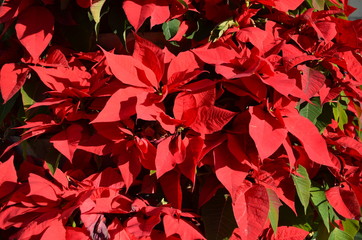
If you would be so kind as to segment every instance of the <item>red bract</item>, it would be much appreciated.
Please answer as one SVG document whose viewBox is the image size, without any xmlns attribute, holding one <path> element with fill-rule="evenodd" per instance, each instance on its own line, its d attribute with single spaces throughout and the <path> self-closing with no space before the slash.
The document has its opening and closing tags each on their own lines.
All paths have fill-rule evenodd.
<svg viewBox="0 0 362 240">
<path fill-rule="evenodd" d="M 21 43 L 26 49 L 29 53 L 33 60 L 33 62 L 37 63 L 40 56 L 50 42 L 52 38 L 54 30 L 54 18 L 50 11 L 43 7 L 35 7 L 35 6 L 27 9 L 19 15 L 16 26 L 15 27 L 18 39 Z"/>
<path fill-rule="evenodd" d="M 1 92 L 4 102 L 6 102 L 12 98 L 21 88 L 25 82 L 26 79 L 28 75 L 29 70 L 25 68 L 17 66 L 17 65 L 13 63 L 9 63 L 4 65 L 1 69 L 0 74 L 0 78 L 2 79 L 0 83 L 1 88 Z"/>
<path fill-rule="evenodd" d="M 104 1 L 100 0 L 55 1 L 51 0 L 3 1 L 0 7 L 0 88 L 2 99 L 0 110 L 0 239 L 49 239 L 70 240 L 143 239 L 156 240 L 239 239 L 246 240 L 269 239 L 341 239 L 358 238 L 362 203 L 362 133 L 362 93 L 361 20 L 349 21 L 348 16 L 354 9 L 344 0 L 241 0 L 147 0 Z"/>
<path fill-rule="evenodd" d="M 153 0 L 146 2 L 138 0 L 126 0 L 123 4 L 123 8 L 131 25 L 138 31 L 147 18 L 151 17 L 150 18 L 151 27 L 160 24 L 167 21 L 170 17 L 169 2 L 165 0 Z"/>
</svg>

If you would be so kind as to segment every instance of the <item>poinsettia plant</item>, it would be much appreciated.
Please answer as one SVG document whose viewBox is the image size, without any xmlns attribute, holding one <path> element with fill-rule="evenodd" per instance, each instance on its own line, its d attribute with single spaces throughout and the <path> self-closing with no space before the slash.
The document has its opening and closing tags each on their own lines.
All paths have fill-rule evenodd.
<svg viewBox="0 0 362 240">
<path fill-rule="evenodd" d="M 0 88 L 2 100 L 0 108 L 0 239 L 158 239 L 216 239 L 244 240 L 267 239 L 353 239 L 361 236 L 362 176 L 362 20 L 349 21 L 348 17 L 355 9 L 348 4 L 348 0 L 128 0 L 4 0 L 0 7 Z"/>
</svg>

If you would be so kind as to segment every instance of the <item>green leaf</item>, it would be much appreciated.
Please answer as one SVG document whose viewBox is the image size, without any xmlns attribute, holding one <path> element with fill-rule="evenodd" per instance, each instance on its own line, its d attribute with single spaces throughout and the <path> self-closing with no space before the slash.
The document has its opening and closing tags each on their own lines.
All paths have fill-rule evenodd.
<svg viewBox="0 0 362 240">
<path fill-rule="evenodd" d="M 63 0 L 61 1 L 60 2 L 60 9 L 63 10 L 64 10 L 68 7 L 70 0 Z"/>
<path fill-rule="evenodd" d="M 352 237 L 347 233 L 337 228 L 335 228 L 331 233 L 328 239 L 329 240 L 353 240 L 353 237 Z"/>
<path fill-rule="evenodd" d="M 188 6 L 186 2 L 182 0 L 176 0 L 179 2 L 187 9 L 188 9 Z"/>
<path fill-rule="evenodd" d="M 338 125 L 341 130 L 344 130 L 344 126 L 347 122 L 348 124 L 348 117 L 346 111 L 345 111 L 347 107 L 343 105 L 340 102 L 336 102 L 338 103 L 334 104 L 333 112 L 335 120 L 338 122 Z"/>
<path fill-rule="evenodd" d="M 317 10 L 324 10 L 325 2 L 325 0 L 312 0 L 312 7 L 316 9 Z"/>
<path fill-rule="evenodd" d="M 354 238 L 359 230 L 360 229 L 359 222 L 358 220 L 348 219 L 342 221 L 344 232 L 348 233 L 350 236 Z"/>
<path fill-rule="evenodd" d="M 21 93 L 24 109 L 25 110 L 35 103 L 35 101 L 30 95 L 29 97 L 30 93 L 29 95 L 24 88 L 21 88 Z"/>
<path fill-rule="evenodd" d="M 315 97 L 317 98 L 312 98 L 311 101 L 313 103 L 306 103 L 304 107 L 299 111 L 300 115 L 301 115 L 307 118 L 313 122 L 315 124 L 317 121 L 317 117 L 321 114 L 323 109 L 322 108 L 319 97 Z"/>
<path fill-rule="evenodd" d="M 330 215 L 331 211 L 330 211 L 332 208 L 328 201 L 327 201 L 324 189 L 319 188 L 321 187 L 314 186 L 310 189 L 311 199 L 311 200 L 313 204 L 317 209 L 318 213 L 322 219 L 324 225 L 328 232 L 330 232 L 330 225 L 331 217 Z"/>
<path fill-rule="evenodd" d="M 51 173 L 54 175 L 54 174 L 56 170 L 59 166 L 60 160 L 62 155 L 54 148 L 52 147 L 47 149 L 49 150 L 48 151 L 45 158 L 47 165 Z"/>
<path fill-rule="evenodd" d="M 210 36 L 209 41 L 215 42 L 218 39 L 230 28 L 236 26 L 238 26 L 238 23 L 232 19 L 227 19 L 229 20 L 226 20 L 217 25 L 212 31 Z"/>
<path fill-rule="evenodd" d="M 91 5 L 90 10 L 92 14 L 93 18 L 96 23 L 99 23 L 101 18 L 101 11 L 104 4 L 106 0 L 100 0 L 96 2 Z"/>
<path fill-rule="evenodd" d="M 4 104 L 0 103 L 0 123 L 2 123 L 6 117 L 8 113 L 12 110 L 17 99 L 19 95 L 17 92 L 10 100 L 9 100 Z"/>
<path fill-rule="evenodd" d="M 195 35 L 200 29 L 200 24 L 198 20 L 196 23 L 196 30 L 194 31 L 190 34 L 186 36 L 186 39 L 193 39 Z"/>
<path fill-rule="evenodd" d="M 98 37 L 99 27 L 100 21 L 102 16 L 109 11 L 109 9 L 106 11 L 102 13 L 102 9 L 104 4 L 106 1 L 107 0 L 100 0 L 95 2 L 91 5 L 90 9 L 93 19 L 95 22 L 95 32 L 97 37 Z"/>
<path fill-rule="evenodd" d="M 32 114 L 36 112 L 39 113 L 40 108 L 34 109 L 30 111 L 26 111 L 28 108 L 36 102 L 42 101 L 44 99 L 44 95 L 43 93 L 49 90 L 44 84 L 40 82 L 35 78 L 30 77 L 32 78 L 27 79 L 27 80 L 23 86 L 20 91 L 23 104 L 23 108 L 25 111 L 25 118 L 28 118 L 32 116 Z"/>
<path fill-rule="evenodd" d="M 162 24 L 162 28 L 164 36 L 165 36 L 166 40 L 168 40 L 175 36 L 178 30 L 180 25 L 180 21 L 177 19 L 173 19 L 169 21 Z"/>
<path fill-rule="evenodd" d="M 87 9 L 84 9 L 80 7 L 75 8 L 76 13 L 72 15 L 76 24 L 72 25 L 68 25 L 61 29 L 64 35 L 70 43 L 72 47 L 77 51 L 83 51 L 88 52 L 95 48 L 96 44 L 95 40 L 96 40 L 95 36 L 94 27 L 94 21 L 89 19 L 89 14 L 92 18 L 92 16 Z"/>
<path fill-rule="evenodd" d="M 292 173 L 292 177 L 294 184 L 296 187 L 297 194 L 300 200 L 300 201 L 304 208 L 304 211 L 306 214 L 309 203 L 310 197 L 311 180 L 310 182 L 310 180 L 307 172 L 305 168 L 301 165 L 299 165 L 297 171 L 301 176 L 300 176 L 293 174 Z"/>
<path fill-rule="evenodd" d="M 225 191 L 219 190 L 213 198 L 205 204 L 203 206 L 201 209 L 201 214 L 203 222 L 204 222 L 206 239 L 211 240 L 221 240 L 230 236 L 235 228 L 237 227 L 232 208 L 232 202 L 230 197 L 226 197 Z"/>
<path fill-rule="evenodd" d="M 356 240 L 362 240 L 362 232 L 360 231 L 356 234 L 355 239 Z"/>
<path fill-rule="evenodd" d="M 324 240 L 328 240 L 330 234 L 328 230 L 326 229 L 324 224 L 319 224 L 317 231 L 315 231 L 313 236 L 312 239 Z"/>
<path fill-rule="evenodd" d="M 287 205 L 283 204 L 279 209 L 279 221 L 278 225 L 281 226 L 292 226 L 300 228 L 310 232 L 313 231 L 314 227 L 312 223 L 314 222 L 309 219 L 311 219 L 315 217 L 315 210 L 313 209 L 309 206 L 307 212 L 307 214 L 304 213 L 304 208 L 298 200 L 298 199 L 296 201 L 296 213 L 287 206 Z"/>
<path fill-rule="evenodd" d="M 283 205 L 282 204 L 279 199 L 276 193 L 272 190 L 267 188 L 267 191 L 269 199 L 269 209 L 268 216 L 273 230 L 276 235 L 277 231 L 278 225 L 279 215 L 279 207 Z"/>
<path fill-rule="evenodd" d="M 109 26 L 113 32 L 115 34 L 119 37 L 123 45 L 127 51 L 126 39 L 127 35 L 127 31 L 131 29 L 133 27 L 132 26 L 127 19 L 127 18 L 124 12 L 124 11 L 119 10 L 121 9 L 121 5 L 117 5 L 119 4 L 118 0 L 117 2 L 111 1 L 110 4 L 110 10 L 108 16 L 108 24 Z"/>
<path fill-rule="evenodd" d="M 318 116 L 315 124 L 317 128 L 318 128 L 320 132 L 323 132 L 325 128 L 329 125 L 334 117 L 333 114 L 333 109 L 330 103 L 328 103 L 323 105 L 322 113 Z"/>
</svg>

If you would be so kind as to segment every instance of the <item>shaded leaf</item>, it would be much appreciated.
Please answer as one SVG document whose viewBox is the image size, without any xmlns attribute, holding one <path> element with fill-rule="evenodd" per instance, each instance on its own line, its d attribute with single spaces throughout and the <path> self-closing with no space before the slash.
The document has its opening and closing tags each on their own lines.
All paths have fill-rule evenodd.
<svg viewBox="0 0 362 240">
<path fill-rule="evenodd" d="M 308 236 L 309 232 L 305 230 L 296 227 L 290 226 L 291 227 L 285 226 L 280 226 L 279 228 L 278 226 L 277 234 L 272 236 L 271 240 L 303 240 Z"/>
<path fill-rule="evenodd" d="M 28 8 L 23 12 L 19 16 L 18 20 L 15 26 L 17 36 L 19 40 L 29 53 L 33 59 L 33 61 L 38 62 L 40 56 L 50 42 L 52 38 L 54 30 L 54 18 L 52 14 L 49 10 L 44 7 L 38 6 L 33 6 Z"/>
<path fill-rule="evenodd" d="M 168 40 L 175 36 L 180 26 L 180 22 L 181 23 L 178 19 L 173 19 L 171 20 L 166 22 L 162 24 L 162 28 L 164 36 L 165 36 L 166 40 Z"/>
<path fill-rule="evenodd" d="M 52 174 L 54 175 L 59 165 L 61 157 L 61 154 L 55 150 L 53 149 L 48 149 L 48 152 L 46 156 L 46 162 L 49 169 Z"/>
<path fill-rule="evenodd" d="M 343 220 L 342 223 L 344 231 L 345 232 L 349 234 L 350 236 L 354 238 L 360 229 L 360 222 L 358 220 L 346 219 L 347 220 Z"/>
<path fill-rule="evenodd" d="M 347 107 L 343 105 L 339 102 L 332 104 L 334 105 L 333 110 L 334 119 L 338 122 L 338 127 L 343 130 L 344 129 L 344 125 L 348 123 L 348 117 L 346 111 L 346 109 Z"/>
<path fill-rule="evenodd" d="M 13 191 L 17 185 L 17 175 L 16 170 L 14 166 L 14 156 L 10 156 L 10 158 L 5 161 L 6 162 L 0 163 L 0 172 L 2 173 L 0 176 L 0 199 L 4 197 Z"/>
<path fill-rule="evenodd" d="M 203 222 L 205 226 L 205 235 L 208 240 L 222 240 L 225 238 L 230 237 L 233 231 L 237 226 L 234 216 L 231 202 L 231 198 L 225 195 L 225 191 L 219 190 L 214 197 L 204 204 L 201 210 L 201 214 Z"/>
<path fill-rule="evenodd" d="M 297 171 L 297 173 L 301 175 L 302 176 L 300 176 L 293 174 L 292 175 L 293 180 L 294 184 L 296 187 L 297 194 L 304 208 L 304 212 L 306 213 L 307 212 L 307 208 L 309 204 L 310 196 L 310 192 L 311 182 L 309 178 L 308 174 L 305 168 L 301 165 L 299 165 Z"/>
<path fill-rule="evenodd" d="M 331 206 L 327 200 L 324 190 L 318 187 L 313 186 L 310 190 L 312 204 L 316 207 L 319 214 L 328 232 L 330 231 L 330 225 L 331 217 L 330 215 L 332 207 Z"/>
<path fill-rule="evenodd" d="M 351 236 L 347 233 L 337 228 L 335 228 L 331 233 L 328 239 L 329 240 L 353 240 L 353 237 Z"/>
<path fill-rule="evenodd" d="M 322 107 L 319 98 L 313 98 L 312 100 L 311 98 L 311 103 L 306 103 L 304 107 L 301 108 L 299 112 L 301 116 L 302 116 L 308 119 L 315 124 L 317 121 L 318 116 L 320 116 L 322 112 Z"/>
<path fill-rule="evenodd" d="M 275 7 L 277 10 L 285 12 L 290 10 L 294 10 L 302 4 L 304 0 L 293 0 L 287 1 L 269 0 L 255 0 L 255 1 L 263 4 L 269 6 Z"/>
<path fill-rule="evenodd" d="M 270 221 L 272 228 L 275 234 L 277 234 L 278 225 L 279 217 L 279 207 L 283 205 L 282 204 L 279 199 L 279 198 L 276 193 L 272 190 L 267 188 L 266 190 L 267 190 L 269 201 L 269 208 L 268 217 Z"/>
<path fill-rule="evenodd" d="M 13 108 L 16 102 L 18 95 L 14 95 L 16 96 L 12 98 L 4 104 L 4 103 L 0 105 L 0 122 L 3 123 L 3 122 L 6 117 L 11 111 Z"/>
</svg>

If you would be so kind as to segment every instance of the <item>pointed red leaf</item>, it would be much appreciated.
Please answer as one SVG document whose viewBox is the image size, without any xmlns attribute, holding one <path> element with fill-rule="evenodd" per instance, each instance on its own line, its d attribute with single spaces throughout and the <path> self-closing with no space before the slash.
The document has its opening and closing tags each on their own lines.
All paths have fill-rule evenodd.
<svg viewBox="0 0 362 240">
<path fill-rule="evenodd" d="M 186 157 L 186 148 L 189 144 L 189 139 L 187 138 L 182 139 L 181 135 L 170 137 L 160 143 L 157 148 L 156 159 L 155 158 L 157 173 L 157 177 L 160 177 L 164 173 L 173 169 L 176 165 L 184 162 Z M 193 156 L 196 157 L 198 156 Z"/>
<path fill-rule="evenodd" d="M 14 236 L 13 234 L 13 239 L 29 239 L 33 238 L 38 235 L 40 237 L 39 235 L 43 233 L 46 229 L 54 224 L 54 223 L 59 221 L 60 215 L 58 211 L 47 211 L 34 219 L 32 219 L 32 221 L 28 219 L 25 221 L 29 221 L 28 224 L 24 225 Z"/>
<path fill-rule="evenodd" d="M 300 65 L 296 67 L 302 73 L 301 77 L 302 83 L 302 88 L 304 93 L 306 94 L 307 98 L 311 98 L 312 97 L 321 89 L 325 82 L 325 76 L 320 72 L 304 65 Z"/>
<path fill-rule="evenodd" d="M 117 240 L 133 240 L 133 236 L 130 236 L 130 235 L 123 227 L 121 223 L 118 219 L 119 218 L 114 218 L 114 219 L 110 225 L 108 226 L 108 230 L 110 238 L 110 239 Z"/>
<path fill-rule="evenodd" d="M 345 185 L 343 189 L 341 186 L 336 186 L 331 188 L 326 191 L 326 196 L 328 201 L 337 212 L 345 218 L 354 219 L 358 220 L 361 217 L 360 206 L 355 194 L 352 190 L 347 189 L 344 188 L 349 188 Z"/>
<path fill-rule="evenodd" d="M 2 66 L 0 73 L 0 88 L 2 96 L 4 103 L 11 99 L 21 88 L 25 82 L 27 78 L 29 70 L 29 69 L 25 67 L 21 67 L 13 63 L 9 63 Z"/>
<path fill-rule="evenodd" d="M 83 228 L 75 227 L 68 227 L 67 225 L 66 230 L 66 238 L 64 239 L 68 239 L 85 240 L 90 240 L 89 234 L 87 230 Z"/>
<path fill-rule="evenodd" d="M 21 43 L 26 49 L 30 54 L 33 59 L 33 61 L 38 62 L 40 56 L 50 42 L 52 38 L 54 30 L 54 18 L 52 14 L 49 10 L 44 7 L 38 6 L 33 6 L 28 8 L 23 12 L 19 16 L 18 20 L 15 26 L 17 36 Z"/>
<path fill-rule="evenodd" d="M 274 232 L 271 237 L 271 240 L 303 240 L 308 236 L 309 232 L 305 230 L 296 227 L 290 226 L 281 226 L 277 228 L 277 232 L 275 236 Z"/>
<path fill-rule="evenodd" d="M 337 30 L 338 34 L 337 35 L 337 42 L 346 46 L 353 48 L 362 48 L 362 39 L 360 35 L 360 33 L 362 30 L 362 19 L 360 19 L 353 21 L 346 20 L 344 19 L 335 18 L 333 19 L 337 24 Z"/>
<path fill-rule="evenodd" d="M 180 182 L 180 175 L 181 174 L 176 171 L 172 170 L 162 175 L 162 176 L 159 180 L 160 184 L 168 202 L 172 205 L 172 207 L 177 209 L 181 209 L 182 205 L 182 192 Z"/>
<path fill-rule="evenodd" d="M 147 40 L 142 38 L 135 34 L 135 40 L 134 51 L 132 56 L 136 59 L 140 61 L 146 67 L 152 70 L 155 75 L 155 78 L 148 78 L 148 79 L 153 87 L 158 88 L 159 84 L 160 79 L 161 80 L 164 73 L 164 52 L 157 46 L 151 42 Z"/>
<path fill-rule="evenodd" d="M 167 73 L 167 77 L 168 77 L 167 83 L 168 85 L 172 84 L 181 83 L 185 84 L 185 80 L 189 80 L 181 77 L 179 77 L 183 75 L 183 76 L 196 70 L 199 66 L 198 62 L 196 61 L 195 54 L 190 51 L 180 52 L 175 58 L 174 57 L 170 63 Z"/>
<path fill-rule="evenodd" d="M 137 153 L 134 145 L 130 147 L 127 147 L 123 145 L 124 146 L 118 146 L 121 147 L 124 151 L 118 156 L 118 160 L 117 164 L 127 189 L 131 186 L 141 170 L 141 164 L 138 158 L 137 157 Z"/>
<path fill-rule="evenodd" d="M 286 12 L 290 10 L 294 10 L 298 7 L 303 3 L 303 0 L 291 0 L 287 1 L 271 0 L 252 0 L 261 3 L 265 5 L 274 7 L 278 10 L 281 11 Z"/>
<path fill-rule="evenodd" d="M 210 134 L 221 130 L 236 114 L 235 112 L 231 112 L 231 111 L 214 106 L 211 107 L 207 106 L 203 106 L 198 109 L 197 115 L 195 120 L 193 124 L 190 125 L 191 128 L 196 131 L 202 134 Z"/>
<path fill-rule="evenodd" d="M 11 156 L 8 160 L 3 163 L 0 164 L 0 172 L 2 173 L 0 176 L 0 199 L 11 193 L 15 188 L 17 184 L 17 174 L 14 165 L 14 156 Z"/>
<path fill-rule="evenodd" d="M 296 159 L 294 154 L 292 145 L 289 139 L 290 138 L 286 138 L 283 142 L 283 146 L 288 156 L 288 159 L 290 164 L 290 168 L 291 170 L 294 169 L 296 161 Z"/>
<path fill-rule="evenodd" d="M 90 78 L 90 74 L 88 72 L 81 70 L 77 68 L 67 68 L 63 67 L 51 68 L 46 68 L 38 66 L 30 66 L 31 69 L 35 71 L 38 75 L 41 81 L 48 87 L 53 90 L 60 92 L 64 91 L 67 88 L 73 87 L 78 89 L 87 88 L 89 85 L 88 79 Z M 86 93 L 81 92 L 79 93 L 87 95 Z"/>
<path fill-rule="evenodd" d="M 117 79 L 121 81 L 122 83 L 137 87 L 150 87 L 154 86 L 150 83 L 158 82 L 154 72 L 152 70 L 145 66 L 137 59 L 132 56 L 126 55 L 120 55 L 111 53 L 106 51 L 102 49 L 107 61 L 108 65 L 113 73 Z"/>
<path fill-rule="evenodd" d="M 183 161 L 184 162 L 179 163 L 178 167 L 181 173 L 194 183 L 195 183 L 196 173 L 195 175 L 196 170 L 196 166 L 198 162 L 200 159 L 201 152 L 204 145 L 204 141 L 203 138 L 199 137 L 193 137 L 191 138 L 184 138 L 182 142 L 186 142 L 186 139 L 188 139 L 187 142 L 186 151 L 186 155 Z"/>
<path fill-rule="evenodd" d="M 181 120 L 185 120 L 184 126 L 188 126 L 194 122 L 197 115 L 196 100 L 193 94 L 183 93 L 179 93 L 176 97 L 174 102 L 173 111 L 175 118 Z"/>
<path fill-rule="evenodd" d="M 66 230 L 64 224 L 63 224 L 61 219 L 54 219 L 50 225 L 45 231 L 42 236 L 43 239 L 62 240 L 66 239 Z"/>
<path fill-rule="evenodd" d="M 126 14 L 127 18 L 136 31 L 139 29 L 148 17 L 151 17 L 151 28 L 156 25 L 166 22 L 170 15 L 169 4 L 167 0 L 151 0 L 146 2 L 142 0 L 126 0 L 123 4 L 123 8 Z"/>
<path fill-rule="evenodd" d="M 268 157 L 272 154 L 278 149 L 285 139 L 287 135 L 287 131 L 279 121 L 275 118 L 266 110 L 264 106 L 260 105 L 249 108 L 250 109 L 251 118 L 249 126 L 249 132 L 255 143 L 259 153 L 260 157 L 262 160 Z"/>
<path fill-rule="evenodd" d="M 28 182 L 29 180 L 30 191 L 27 195 L 27 196 L 31 196 L 34 201 L 36 201 L 37 205 L 45 205 L 45 206 L 52 202 L 56 202 L 61 199 L 58 196 L 62 191 L 55 185 L 49 181 L 44 178 L 39 176 L 32 173 L 29 174 Z"/>
<path fill-rule="evenodd" d="M 266 84 L 272 87 L 277 91 L 287 97 L 290 95 L 300 98 L 306 101 L 309 101 L 309 99 L 305 93 L 299 88 L 297 87 L 295 79 L 290 79 L 286 74 L 282 73 L 279 73 L 271 77 L 265 78 L 261 78 L 262 81 Z"/>
<path fill-rule="evenodd" d="M 311 160 L 322 165 L 330 166 L 331 167 L 335 167 L 329 155 L 326 142 L 319 132 L 315 125 L 308 119 L 301 116 L 298 113 L 294 112 L 286 116 L 283 120 L 288 131 L 299 139 L 303 146 L 306 152 Z"/>
<path fill-rule="evenodd" d="M 226 47 L 227 46 L 217 46 L 213 48 L 208 48 L 211 46 L 208 44 L 206 45 L 192 50 L 192 52 L 204 62 L 210 64 L 224 64 L 229 62 L 233 59 L 238 56 L 238 54 L 234 49 Z"/>
<path fill-rule="evenodd" d="M 92 175 L 86 179 L 90 181 L 91 181 L 94 187 L 99 187 L 120 188 L 124 187 L 123 179 L 122 178 L 120 174 L 116 169 L 111 168 L 107 168 L 102 171 L 102 172 Z M 58 172 L 60 171 L 56 171 L 56 173 Z"/>
<path fill-rule="evenodd" d="M 205 239 L 201 233 L 194 227 L 183 219 L 179 218 L 175 218 L 174 216 L 166 215 L 165 215 L 163 219 L 164 228 L 165 228 L 166 237 L 168 237 L 174 234 L 178 234 L 179 235 L 181 239 L 196 240 Z"/>
<path fill-rule="evenodd" d="M 53 143 L 54 147 L 67 158 L 71 161 L 72 161 L 74 153 L 75 152 L 82 137 L 82 134 L 83 128 L 81 125 L 77 124 L 72 124 L 71 126 L 53 136 L 50 140 L 51 143 Z"/>
<path fill-rule="evenodd" d="M 155 214 L 157 215 L 147 216 L 146 219 L 143 215 L 139 215 L 134 217 L 130 219 L 126 222 L 126 230 L 137 238 L 142 240 L 142 237 L 149 237 L 151 234 L 155 226 L 161 222 L 161 218 L 160 215 Z"/>
<path fill-rule="evenodd" d="M 238 40 L 245 43 L 248 42 L 252 43 L 259 51 L 263 51 L 264 49 L 263 45 L 264 47 L 263 41 L 266 39 L 267 35 L 266 31 L 256 27 L 245 27 L 247 28 L 242 28 L 241 30 L 237 32 L 236 36 L 237 40 Z"/>
<path fill-rule="evenodd" d="M 228 150 L 226 144 L 223 144 L 216 148 L 213 153 L 214 155 L 214 160 L 215 172 L 218 179 L 224 186 L 229 192 L 233 198 L 236 193 L 237 189 L 242 185 L 245 178 L 248 174 L 250 167 L 246 165 L 239 162 Z M 235 181 L 236 178 L 239 181 Z"/>
<path fill-rule="evenodd" d="M 248 188 L 241 187 L 233 200 L 233 209 L 236 221 L 238 225 L 241 230 L 239 233 L 242 239 L 248 240 L 252 240 L 257 239 L 264 229 L 268 218 L 269 206 L 269 201 L 268 194 L 265 187 L 261 185 L 254 185 Z"/>
<path fill-rule="evenodd" d="M 98 115 L 92 122 L 93 123 L 115 122 L 126 119 L 136 113 L 136 106 L 137 100 L 136 96 L 142 93 L 144 93 L 144 89 L 138 88 L 129 87 L 127 88 L 123 88 L 114 93 L 108 101 L 102 110 Z"/>
</svg>

